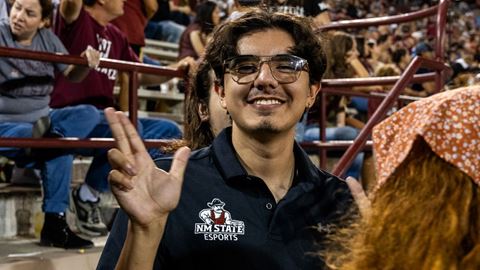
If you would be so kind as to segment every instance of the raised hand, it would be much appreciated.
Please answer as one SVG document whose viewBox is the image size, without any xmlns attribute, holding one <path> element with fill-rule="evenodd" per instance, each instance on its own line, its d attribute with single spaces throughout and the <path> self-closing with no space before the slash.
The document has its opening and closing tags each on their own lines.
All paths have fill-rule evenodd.
<svg viewBox="0 0 480 270">
<path fill-rule="evenodd" d="M 106 108 L 105 113 L 117 145 L 117 148 L 112 149 L 108 152 L 108 156 L 112 169 L 109 175 L 109 179 L 112 191 L 120 205 L 129 216 L 132 223 L 139 226 L 146 227 L 159 220 L 165 220 L 168 215 L 177 205 L 179 201 L 184 172 L 187 164 L 190 152 L 190 148 L 184 147 L 180 148 L 175 154 L 173 162 L 169 172 L 157 168 L 147 151 L 143 143 L 136 130 L 126 116 L 121 112 L 117 112 L 112 108 Z"/>
</svg>

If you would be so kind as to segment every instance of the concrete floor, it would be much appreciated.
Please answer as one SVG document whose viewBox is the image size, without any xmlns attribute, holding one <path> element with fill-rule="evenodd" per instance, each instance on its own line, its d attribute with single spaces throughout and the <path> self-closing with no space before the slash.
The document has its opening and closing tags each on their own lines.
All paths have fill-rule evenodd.
<svg viewBox="0 0 480 270">
<path fill-rule="evenodd" d="M 66 269 L 71 270 L 86 270 L 95 269 L 106 241 L 107 237 L 101 237 L 93 239 L 95 246 L 94 248 L 83 250 L 68 250 L 51 247 L 45 247 L 39 246 L 39 240 L 34 238 L 18 238 L 4 239 L 0 240 L 0 270 L 62 270 Z"/>
</svg>

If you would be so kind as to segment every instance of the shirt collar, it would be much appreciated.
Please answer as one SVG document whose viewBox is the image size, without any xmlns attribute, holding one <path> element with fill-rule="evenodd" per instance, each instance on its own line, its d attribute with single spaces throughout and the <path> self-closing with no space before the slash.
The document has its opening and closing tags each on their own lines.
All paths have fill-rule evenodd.
<svg viewBox="0 0 480 270">
<path fill-rule="evenodd" d="M 227 181 L 241 177 L 246 177 L 248 174 L 241 164 L 236 155 L 236 153 L 232 143 L 232 127 L 227 127 L 215 138 L 212 144 L 214 162 L 215 162 L 223 178 Z M 296 171 L 294 180 L 296 183 L 304 181 L 313 181 L 313 179 L 318 179 L 318 172 L 308 156 L 296 142 L 294 146 L 294 151 Z"/>
</svg>

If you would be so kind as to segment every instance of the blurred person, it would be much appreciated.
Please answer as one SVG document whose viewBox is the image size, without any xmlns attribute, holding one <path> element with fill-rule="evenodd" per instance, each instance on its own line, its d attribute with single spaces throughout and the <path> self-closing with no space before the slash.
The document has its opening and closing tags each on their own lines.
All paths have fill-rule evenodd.
<svg viewBox="0 0 480 270">
<path fill-rule="evenodd" d="M 421 83 L 412 83 L 411 89 L 418 92 L 414 95 L 424 97 L 431 95 L 436 91 L 435 82 L 433 81 L 428 81 Z M 424 42 L 419 42 L 415 47 L 412 52 L 412 57 L 418 56 L 427 59 L 434 59 L 433 49 L 428 43 Z M 432 72 L 432 70 L 424 67 L 420 67 L 415 74 L 422 74 Z"/>
<path fill-rule="evenodd" d="M 244 15 L 247 12 L 260 8 L 262 1 L 263 0 L 235 0 L 233 6 L 233 8 L 229 16 L 225 21 L 234 20 Z"/>
<path fill-rule="evenodd" d="M 123 0 L 111 0 L 105 3 L 100 0 L 72 0 L 60 2 L 56 25 L 56 33 L 73 55 L 89 46 L 99 49 L 102 57 L 133 62 L 139 62 L 138 58 L 131 48 L 126 38 L 121 31 L 110 22 L 123 14 Z M 58 108 L 80 104 L 87 104 L 94 105 L 99 111 L 100 121 L 91 136 L 101 138 L 111 137 L 111 133 L 101 109 L 114 105 L 113 91 L 118 75 L 118 70 L 105 68 L 95 68 L 82 83 L 73 84 L 61 78 L 57 78 L 50 105 L 51 107 Z M 100 214 L 100 194 L 108 191 L 107 175 L 110 169 L 105 149 L 83 149 L 81 154 L 94 157 L 83 184 L 72 191 L 72 210 L 76 215 L 77 226 L 83 233 L 95 236 L 107 234 L 108 230 Z M 143 138 L 148 139 L 167 139 L 178 138 L 182 136 L 181 131 L 175 122 L 160 118 L 139 118 L 138 126 Z M 146 74 L 138 74 L 139 83 L 144 85 L 159 84 L 169 79 L 168 77 Z M 192 61 L 191 57 L 170 65 L 174 68 L 187 69 Z M 155 158 L 164 154 L 158 149 L 152 148 L 149 153 Z"/>
<path fill-rule="evenodd" d="M 327 58 L 329 62 L 324 78 L 349 78 L 356 77 L 356 73 L 362 76 L 368 76 L 368 72 L 359 59 L 359 53 L 357 49 L 356 40 L 350 35 L 343 32 L 336 32 L 331 34 L 328 40 L 327 53 Z M 345 140 L 354 140 L 359 133 L 359 130 L 364 127 L 364 123 L 356 118 L 358 111 L 352 110 L 351 99 L 344 96 L 337 96 L 329 95 L 327 102 L 327 116 L 326 141 Z M 311 141 L 320 140 L 320 129 L 318 121 L 320 104 L 318 100 L 309 112 L 303 138 L 304 141 Z M 361 179 L 361 171 L 364 153 L 357 154 L 354 161 L 346 173 L 347 176 L 351 176 L 357 179 Z"/>
<path fill-rule="evenodd" d="M 215 2 L 207 1 L 206 2 L 199 4 L 196 9 L 196 16 L 194 22 L 188 26 L 181 36 L 179 50 L 179 59 L 189 56 L 197 60 L 203 53 L 207 44 L 211 37 L 211 34 L 215 26 L 217 26 L 220 22 L 220 11 Z"/>
<path fill-rule="evenodd" d="M 146 38 L 169 42 L 179 44 L 180 38 L 182 34 L 186 28 L 186 26 L 179 24 L 175 22 L 171 19 L 170 8 L 170 0 L 157 0 L 158 7 L 157 11 L 149 21 L 148 21 L 144 31 Z"/>
<path fill-rule="evenodd" d="M 114 169 L 110 175 L 113 190 L 129 219 L 127 231 L 111 233 L 99 265 L 110 265 L 99 269 L 133 269 L 161 268 L 184 269 L 200 268 L 219 269 L 307 269 L 321 267 L 322 262 L 307 255 L 317 242 L 322 240 L 326 230 L 337 221 L 335 217 L 351 206 L 351 197 L 344 182 L 316 168 L 294 140 L 295 125 L 305 111 L 315 100 L 326 61 L 321 44 L 306 20 L 288 15 L 253 12 L 219 27 L 206 51 L 206 57 L 216 74 L 222 107 L 228 111 L 232 119 L 232 126 L 225 129 L 215 138 L 212 145 L 192 153 L 186 148 L 179 149 L 173 158 L 157 160 L 156 165 L 147 154 L 125 117 L 111 109 L 105 110 L 119 147 L 109 154 Z M 203 224 L 199 213 L 211 207 L 215 225 Z M 215 207 L 227 210 L 233 222 L 225 225 L 227 213 L 223 217 Z M 315 226 L 323 227 L 323 231 L 315 230 Z M 153 179 L 156 184 L 147 189 Z M 214 254 L 214 260 L 204 260 Z M 171 171 L 158 170 L 157 165 L 161 168 Z"/>
<path fill-rule="evenodd" d="M 480 86 L 473 86 L 440 93 L 410 104 L 376 126 L 373 131 L 374 153 L 376 159 L 377 183 L 371 196 L 371 208 L 368 214 L 352 222 L 350 226 L 333 234 L 330 252 L 323 253 L 331 269 L 480 269 L 480 239 L 478 235 L 480 228 L 480 140 Z"/>
<path fill-rule="evenodd" d="M 89 73 L 91 68 L 95 68 L 99 64 L 100 54 L 90 47 L 80 54 L 88 60 L 89 67 L 39 61 L 17 58 L 0 57 L 0 136 L 5 137 L 71 137 L 86 138 L 99 122 L 99 115 L 95 107 L 88 105 L 81 105 L 71 106 L 59 109 L 50 109 L 49 103 L 56 72 L 70 81 L 81 82 Z M 0 154 L 14 160 L 18 166 L 33 166 L 40 169 L 43 188 L 43 199 L 42 210 L 45 214 L 40 240 L 41 246 L 52 246 L 64 248 L 89 248 L 94 245 L 91 241 L 81 238 L 71 231 L 67 223 L 65 214 L 69 203 L 69 194 L 71 179 L 71 168 L 74 161 L 64 154 L 43 156 L 43 152 L 50 152 L 50 150 L 32 151 L 25 149 L 6 147 L 0 147 Z M 61 54 L 69 54 L 62 43 L 49 28 L 53 7 L 51 0 L 14 0 L 9 19 L 0 21 L 0 45 L 5 47 Z"/>
<path fill-rule="evenodd" d="M 5 0 L 0 2 L 0 20 L 7 19 L 8 19 L 9 15 L 8 17 L 8 10 L 7 3 Z"/>
<path fill-rule="evenodd" d="M 411 61 L 412 58 L 408 49 L 404 48 L 398 48 L 392 52 L 392 61 L 397 67 L 400 71 L 404 71 L 408 65 Z"/>
<path fill-rule="evenodd" d="M 318 9 L 318 13 L 315 17 L 314 15 L 314 20 L 315 26 L 319 26 L 326 25 L 330 24 L 332 21 L 331 11 L 331 7 L 329 3 L 328 4 L 329 1 L 313 1 L 312 5 L 316 3 L 314 2 L 317 2 Z"/>
<path fill-rule="evenodd" d="M 120 16 L 111 21 L 111 23 L 120 29 L 126 37 L 128 42 L 139 58 L 140 56 L 141 48 L 145 46 L 145 35 L 144 31 L 139 31 L 139 29 L 145 29 L 148 20 L 153 17 L 156 12 L 158 8 L 157 0 L 126 0 L 124 6 L 124 10 L 123 15 Z"/>
<path fill-rule="evenodd" d="M 175 22 L 186 27 L 191 23 L 191 18 L 195 15 L 194 12 L 197 1 L 193 0 L 169 0 L 170 7 L 169 5 L 171 19 Z"/>
<path fill-rule="evenodd" d="M 218 92 L 218 86 L 215 79 L 215 75 L 208 62 L 202 61 L 198 67 L 194 76 L 191 82 L 192 86 L 187 96 L 185 104 L 187 113 L 185 122 L 187 123 L 184 128 L 184 139 L 188 142 L 191 149 L 199 149 L 210 145 L 215 137 L 226 127 L 231 125 L 231 121 L 227 112 L 221 105 L 221 101 Z"/>
<path fill-rule="evenodd" d="M 330 10 L 330 5 L 321 0 L 265 0 L 264 2 L 267 6 L 269 11 L 282 13 L 291 14 L 298 16 L 310 17 L 313 18 L 315 25 L 320 25 L 328 23 L 330 20 L 329 12 L 325 13 L 325 12 Z"/>
</svg>

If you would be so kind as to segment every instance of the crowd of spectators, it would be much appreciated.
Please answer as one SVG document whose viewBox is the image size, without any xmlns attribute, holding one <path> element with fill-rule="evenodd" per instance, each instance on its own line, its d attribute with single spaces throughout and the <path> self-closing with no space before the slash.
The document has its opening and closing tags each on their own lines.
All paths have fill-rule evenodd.
<svg viewBox="0 0 480 270">
<path fill-rule="evenodd" d="M 141 58 L 141 47 L 145 45 L 144 38 L 155 39 L 178 44 L 180 49 L 179 63 L 185 57 L 201 58 L 204 48 L 209 41 L 214 27 L 235 14 L 242 11 L 245 6 L 257 5 L 273 12 L 281 12 L 310 17 L 318 27 L 333 21 L 376 17 L 401 14 L 424 9 L 438 3 L 437 1 L 414 1 L 398 0 L 394 1 L 340 0 L 311 1 L 303 0 L 218 0 L 214 1 L 188 0 L 126 0 L 120 13 L 106 21 L 109 29 L 115 25 L 122 31 L 124 36 L 118 38 L 127 40 L 130 47 L 137 55 L 130 55 L 130 50 L 122 49 L 129 56 L 120 59 L 136 61 Z M 435 35 L 435 18 L 431 16 L 415 22 L 348 30 L 348 33 L 327 33 L 326 38 L 331 41 L 331 48 L 341 49 L 341 42 L 334 41 L 344 36 L 346 46 L 342 52 L 344 60 L 332 54 L 332 59 L 341 60 L 343 66 L 336 70 L 330 69 L 326 73 L 329 78 L 350 77 L 382 76 L 401 73 L 414 56 L 434 58 L 433 46 Z M 446 83 L 446 87 L 451 89 L 480 83 L 480 1 L 452 1 L 449 6 L 445 49 L 446 55 L 441 55 L 452 68 L 453 72 Z M 64 31 L 70 31 L 75 20 L 59 24 L 66 16 L 56 10 L 51 21 L 70 53 L 73 46 L 78 46 L 79 42 L 66 38 Z M 404 94 L 421 97 L 429 96 L 436 91 L 433 82 L 409 85 Z M 351 107 L 360 115 L 368 111 L 366 100 L 341 98 L 335 105 L 337 109 Z M 7 19 L 11 7 L 15 0 L 0 1 L 0 19 Z M 97 105 L 97 101 L 75 102 L 68 104 L 52 103 L 53 107 L 62 107 L 70 105 L 85 104 Z M 109 104 L 102 104 L 99 108 L 112 105 L 113 84 L 106 89 Z M 357 89 L 361 91 L 388 91 L 388 87 L 383 87 Z M 83 8 L 78 10 L 76 17 L 88 17 Z M 61 6 L 61 2 L 67 0 L 52 0 L 55 7 Z M 84 0 L 88 7 L 94 5 L 95 0 Z M 95 48 L 105 55 L 110 48 Z M 315 134 L 308 139 L 315 140 L 319 136 L 318 126 Z M 356 126 L 353 137 L 347 140 L 353 139 L 361 126 Z M 57 78 L 57 90 L 53 92 L 58 94 L 59 84 L 62 80 Z M 85 82 L 76 86 L 89 85 L 87 77 Z M 346 129 L 344 123 L 335 130 Z M 78 53 L 87 48 L 78 48 Z M 419 74 L 430 70 L 422 69 Z M 138 32 L 139 27 L 146 31 Z M 388 66 L 388 74 L 384 73 Z"/>
</svg>

